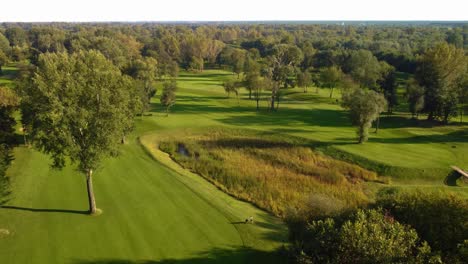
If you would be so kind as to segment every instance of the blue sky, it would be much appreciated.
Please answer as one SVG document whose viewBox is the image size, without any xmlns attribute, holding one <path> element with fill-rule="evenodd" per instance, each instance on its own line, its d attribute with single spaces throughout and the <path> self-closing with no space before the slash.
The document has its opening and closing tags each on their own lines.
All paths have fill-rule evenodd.
<svg viewBox="0 0 468 264">
<path fill-rule="evenodd" d="M 139 0 L 2 0 L 0 7 L 0 21 L 36 22 L 49 21 L 70 21 L 74 22 L 89 21 L 211 21 L 254 20 L 468 20 L 468 0 L 446 0 L 442 1 L 428 0 L 310 0 L 269 0 L 232 0 L 228 1 L 218 0 L 165 0 L 161 1 Z"/>
</svg>

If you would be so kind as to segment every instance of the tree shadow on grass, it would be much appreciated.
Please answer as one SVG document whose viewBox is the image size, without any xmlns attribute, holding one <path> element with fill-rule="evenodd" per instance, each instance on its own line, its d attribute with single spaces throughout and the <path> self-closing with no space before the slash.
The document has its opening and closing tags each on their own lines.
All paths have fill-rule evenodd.
<svg viewBox="0 0 468 264">
<path fill-rule="evenodd" d="M 72 263 L 79 264 L 215 264 L 220 263 L 224 264 L 251 263 L 287 263 L 286 256 L 278 251 L 274 252 L 269 252 L 261 251 L 249 248 L 239 247 L 240 248 L 230 249 L 215 248 L 209 251 L 202 252 L 192 257 L 184 259 L 174 259 L 152 260 L 138 260 L 116 259 L 86 260 L 77 260 Z"/>
<path fill-rule="evenodd" d="M 25 211 L 34 212 L 53 213 L 63 213 L 82 214 L 89 214 L 89 211 L 74 210 L 62 209 L 55 209 L 35 208 L 30 208 L 14 206 L 10 206 L 4 205 L 6 206 L 0 206 L 0 209 L 15 210 Z"/>
<path fill-rule="evenodd" d="M 421 135 L 409 137 L 399 138 L 372 138 L 368 141 L 371 142 L 384 143 L 391 144 L 399 144 L 397 143 L 406 144 L 414 144 L 437 143 L 464 143 L 468 142 L 468 131 L 463 130 L 454 131 L 449 133 L 436 135 Z M 456 145 L 451 147 L 456 148 Z"/>
<path fill-rule="evenodd" d="M 446 184 L 448 186 L 458 186 L 457 181 L 457 180 L 461 178 L 462 176 L 461 174 L 455 171 L 451 171 L 448 175 L 444 180 L 444 184 Z"/>
</svg>

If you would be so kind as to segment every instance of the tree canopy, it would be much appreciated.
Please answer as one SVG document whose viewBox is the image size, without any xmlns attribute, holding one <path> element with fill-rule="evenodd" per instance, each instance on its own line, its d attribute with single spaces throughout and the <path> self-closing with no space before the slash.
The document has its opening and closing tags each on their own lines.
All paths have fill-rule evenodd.
<svg viewBox="0 0 468 264">
<path fill-rule="evenodd" d="M 42 151 L 52 156 L 54 166 L 60 168 L 65 166 L 66 157 L 76 164 L 79 170 L 87 175 L 90 208 L 90 212 L 95 214 L 96 210 L 92 188 L 91 177 L 93 170 L 97 169 L 104 158 L 117 153 L 118 145 L 121 138 L 126 132 L 125 124 L 134 117 L 130 110 L 130 94 L 133 86 L 130 79 L 122 75 L 119 69 L 103 56 L 99 51 L 91 51 L 82 51 L 70 55 L 66 53 L 51 53 L 41 54 L 38 59 L 38 66 L 31 77 L 31 81 L 22 88 L 23 112 L 34 113 L 31 119 L 32 135 L 36 146 Z"/>
</svg>

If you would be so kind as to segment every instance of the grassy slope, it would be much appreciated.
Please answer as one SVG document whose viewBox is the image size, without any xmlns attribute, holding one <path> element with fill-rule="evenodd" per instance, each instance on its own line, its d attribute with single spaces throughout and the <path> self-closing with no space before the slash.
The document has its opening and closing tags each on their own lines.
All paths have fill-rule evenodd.
<svg viewBox="0 0 468 264">
<path fill-rule="evenodd" d="M 17 147 L 14 152 L 15 159 L 8 171 L 12 184 L 13 195 L 10 201 L 0 209 L 0 229 L 7 229 L 11 235 L 0 237 L 0 263 L 183 263 L 244 263 L 249 260 L 265 263 L 276 262 L 281 260 L 272 250 L 281 246 L 286 239 L 286 229 L 280 220 L 246 203 L 238 201 L 218 190 L 214 186 L 194 175 L 189 175 L 186 171 L 173 167 L 159 163 L 140 144 L 135 136 L 157 128 L 157 119 L 144 118 L 137 121 L 137 130 L 118 158 L 110 159 L 96 172 L 95 189 L 98 206 L 105 212 L 96 218 L 84 214 L 87 208 L 84 177 L 69 166 L 60 172 L 49 168 L 50 161 L 45 155 L 24 147 Z M 255 225 L 246 225 L 241 222 L 250 215 L 255 216 Z"/>
<path fill-rule="evenodd" d="M 122 155 L 118 158 L 110 160 L 96 173 L 95 185 L 98 207 L 103 208 L 104 214 L 98 217 L 92 217 L 82 214 L 87 209 L 84 178 L 69 167 L 62 171 L 55 171 L 48 168 L 47 158 L 41 154 L 25 148 L 17 148 L 15 152 L 16 159 L 9 172 L 13 177 L 14 198 L 6 205 L 16 208 L 0 208 L 0 226 L 9 230 L 13 234 L 0 240 L 0 263 L 28 263 L 30 259 L 35 259 L 34 263 L 91 263 L 101 259 L 134 260 L 151 260 L 184 259 L 196 257 L 203 253 L 203 258 L 216 258 L 217 250 L 223 250 L 223 254 L 231 255 L 230 260 L 234 263 L 242 263 L 246 257 L 261 257 L 259 252 L 243 250 L 242 245 L 269 250 L 279 245 L 284 239 L 284 230 L 278 220 L 245 203 L 239 202 L 219 191 L 206 188 L 209 184 L 191 179 L 186 179 L 156 162 L 134 142 L 124 147 Z M 252 214 L 257 216 L 258 223 L 254 226 L 239 225 L 245 230 L 237 230 L 237 222 Z M 209 199 L 221 199 L 215 203 L 211 203 Z M 252 238 L 251 234 L 260 235 Z"/>
</svg>

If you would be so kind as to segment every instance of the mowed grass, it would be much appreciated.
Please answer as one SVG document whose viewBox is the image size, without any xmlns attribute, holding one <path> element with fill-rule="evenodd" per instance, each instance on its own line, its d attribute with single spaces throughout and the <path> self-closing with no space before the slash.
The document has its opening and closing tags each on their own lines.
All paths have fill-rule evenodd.
<svg viewBox="0 0 468 264">
<path fill-rule="evenodd" d="M 95 173 L 95 188 L 98 207 L 104 211 L 101 216 L 91 217 L 84 214 L 87 208 L 84 178 L 70 166 L 61 171 L 49 169 L 49 159 L 36 151 L 22 147 L 15 149 L 15 160 L 8 172 L 12 183 L 12 199 L 0 211 L 0 229 L 9 230 L 9 235 L 0 237 L 0 263 L 269 263 L 283 260 L 272 252 L 286 241 L 286 230 L 280 220 L 247 203 L 239 201 L 219 190 L 199 176 L 183 169 L 158 149 L 154 142 L 164 133 L 199 130 L 210 127 L 245 128 L 294 136 L 316 142 L 319 149 L 332 153 L 336 151 L 346 159 L 353 159 L 403 169 L 415 169 L 419 172 L 448 170 L 447 166 L 453 164 L 465 167 L 468 162 L 468 142 L 466 134 L 467 125 L 426 128 L 409 120 L 404 112 L 382 120 L 382 128 L 378 134 L 372 134 L 369 142 L 363 145 L 355 145 L 355 133 L 347 118 L 347 114 L 334 99 L 328 99 L 328 90 L 320 90 L 317 95 L 312 88 L 304 95 L 299 88 L 286 90 L 278 112 L 266 111 L 267 101 L 261 100 L 261 111 L 255 112 L 255 102 L 247 100 L 247 93 L 242 91 L 240 101 L 234 97 L 227 99 L 221 84 L 222 80 L 236 76 L 224 71 L 208 70 L 201 74 L 181 73 L 177 102 L 168 118 L 164 114 L 156 96 L 153 101 L 153 112 L 137 120 L 136 130 L 119 157 L 110 159 Z M 409 185 L 406 178 L 398 183 L 400 188 L 426 187 L 430 188 L 446 188 L 466 193 L 466 187 L 443 187 L 444 174 L 420 181 L 415 173 L 416 182 Z M 255 224 L 249 225 L 241 223 L 249 216 L 254 216 Z M 382 187 L 370 185 L 376 192 Z"/>
<path fill-rule="evenodd" d="M 87 206 L 85 180 L 70 165 L 60 172 L 49 167 L 50 161 L 45 155 L 24 147 L 17 147 L 14 152 L 15 159 L 8 172 L 12 182 L 12 199 L 0 209 L 0 229 L 7 229 L 10 234 L 0 238 L 0 263 L 245 263 L 251 260 L 261 263 L 282 262 L 273 251 L 282 245 L 286 239 L 286 229 L 280 220 L 246 203 L 235 200 L 200 178 L 184 176 L 154 160 L 150 153 L 145 151 L 134 136 L 127 145 L 123 146 L 120 157 L 107 160 L 95 174 L 95 190 L 98 207 L 103 210 L 103 214 L 95 217 L 86 215 Z M 138 131 L 149 130 L 153 127 L 144 120 L 137 120 Z M 248 225 L 242 223 L 250 215 L 255 216 L 256 224 Z"/>
<path fill-rule="evenodd" d="M 439 126 L 432 125 L 422 120 L 418 121 L 411 120 L 410 115 L 402 109 L 389 116 L 383 115 L 381 119 L 381 128 L 377 134 L 371 131 L 369 142 L 362 144 L 356 144 L 356 133 L 349 120 L 347 111 L 341 108 L 339 91 L 334 92 L 334 98 L 329 98 L 329 89 L 320 89 L 315 93 L 316 88 L 309 88 L 309 93 L 304 93 L 298 88 L 284 90 L 278 111 L 272 112 L 267 110 L 268 91 L 264 92 L 264 98 L 260 101 L 261 111 L 255 111 L 255 102 L 248 99 L 248 92 L 242 88 L 239 101 L 234 95 L 228 98 L 220 83 L 227 78 L 237 78 L 232 73 L 219 70 L 207 70 L 202 73 L 182 73 L 178 82 L 177 103 L 168 118 L 162 116 L 162 109 L 155 97 L 153 121 L 159 126 L 158 131 L 211 127 L 246 128 L 300 137 L 317 142 L 318 146 L 331 155 L 337 152 L 346 160 L 364 165 L 369 164 L 368 168 L 379 167 L 378 172 L 392 177 L 396 182 L 418 184 L 443 185 L 444 178 L 450 173 L 450 164 L 468 168 L 468 123 Z"/>
</svg>

